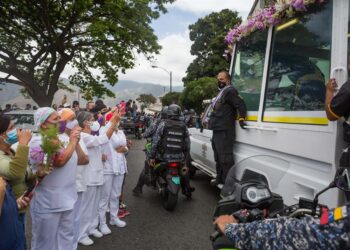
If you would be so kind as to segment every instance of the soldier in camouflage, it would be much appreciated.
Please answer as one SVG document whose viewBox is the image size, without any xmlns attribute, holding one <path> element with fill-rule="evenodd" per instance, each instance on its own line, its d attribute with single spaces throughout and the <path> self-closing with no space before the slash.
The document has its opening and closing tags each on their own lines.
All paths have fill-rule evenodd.
<svg viewBox="0 0 350 250">
<path fill-rule="evenodd" d="M 181 114 L 181 110 L 179 106 L 175 104 L 173 104 L 168 107 L 167 112 L 167 119 L 162 120 L 159 124 L 155 133 L 152 140 L 152 145 L 150 155 L 151 160 L 154 164 L 156 158 L 157 160 L 166 162 L 177 161 L 184 161 L 187 154 L 189 153 L 190 147 L 189 133 L 183 121 L 180 120 Z M 176 141 L 176 140 L 180 141 L 178 145 L 172 145 L 175 150 L 169 151 L 168 147 L 162 144 L 164 136 L 168 136 L 165 132 L 166 126 L 170 130 L 175 130 L 168 132 L 177 134 L 175 133 L 182 134 L 168 139 L 171 140 Z"/>
<path fill-rule="evenodd" d="M 168 107 L 166 106 L 165 105 L 162 109 L 162 110 L 159 117 L 155 120 L 151 124 L 146 130 L 143 134 L 143 138 L 147 139 L 151 138 L 152 139 L 154 135 L 155 134 L 159 124 L 161 121 L 167 118 L 167 111 Z"/>
<path fill-rule="evenodd" d="M 310 216 L 307 216 L 301 219 L 284 217 L 273 219 L 239 224 L 232 215 L 225 215 L 219 217 L 215 222 L 220 230 L 231 240 L 236 248 L 241 249 L 320 249 L 324 250 L 329 249 L 348 249 L 345 242 L 348 242 L 350 234 L 349 228 L 350 222 L 348 217 L 343 217 L 339 220 L 321 226 L 320 219 L 316 219 Z M 350 214 L 350 207 L 345 207 L 347 210 L 347 214 Z"/>
</svg>

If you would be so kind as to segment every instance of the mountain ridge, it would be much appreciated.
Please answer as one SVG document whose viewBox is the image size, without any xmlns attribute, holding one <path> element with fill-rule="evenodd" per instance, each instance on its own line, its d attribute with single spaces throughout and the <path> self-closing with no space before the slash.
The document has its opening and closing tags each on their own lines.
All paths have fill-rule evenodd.
<svg viewBox="0 0 350 250">
<path fill-rule="evenodd" d="M 169 91 L 169 86 L 164 86 L 159 84 L 149 83 L 145 83 L 129 80 L 121 80 L 113 86 L 112 86 L 105 82 L 106 87 L 107 87 L 115 93 L 116 97 L 114 98 L 107 97 L 101 98 L 107 106 L 114 106 L 122 100 L 127 100 L 131 99 L 134 100 L 141 94 L 151 94 L 156 97 L 162 96 Z M 23 87 L 13 84 L 8 83 L 0 85 L 0 106 L 3 107 L 8 103 L 13 104 L 17 104 L 18 107 L 24 107 L 28 103 L 32 105 L 37 105 L 31 98 L 27 99 L 19 92 Z M 67 95 L 67 100 L 70 104 L 75 100 L 79 100 L 81 105 L 84 106 L 87 101 L 80 97 L 80 93 L 77 87 L 70 85 L 70 86 L 75 92 L 72 93 L 64 90 L 60 90 L 56 92 L 53 102 L 53 104 L 57 104 L 60 105 L 64 95 Z M 183 90 L 183 86 L 173 86 L 173 92 L 180 92 Z M 67 79 L 60 79 L 66 84 L 70 81 Z"/>
</svg>

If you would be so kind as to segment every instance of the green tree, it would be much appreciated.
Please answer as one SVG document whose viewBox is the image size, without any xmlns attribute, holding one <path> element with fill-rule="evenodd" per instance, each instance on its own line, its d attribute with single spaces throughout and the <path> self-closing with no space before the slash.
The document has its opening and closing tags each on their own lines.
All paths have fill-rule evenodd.
<svg viewBox="0 0 350 250">
<path fill-rule="evenodd" d="M 58 1 L 46 0 L 36 1 L 14 0 L 1 0 L 0 5 L 0 72 L 5 73 L 6 77 L 0 79 L 0 83 L 4 82 L 16 84 L 24 87 L 28 94 L 41 106 L 49 106 L 59 86 L 60 75 L 68 64 L 75 69 L 75 74 L 70 77 L 70 83 L 77 86 L 84 92 L 91 92 L 95 97 L 114 96 L 103 81 L 113 85 L 118 81 L 118 72 L 122 72 L 134 66 L 134 53 L 142 53 L 149 59 L 160 50 L 157 40 L 150 23 L 162 13 L 166 12 L 165 5 L 175 0 L 139 0 L 135 1 L 121 0 L 68 0 Z"/>
<path fill-rule="evenodd" d="M 204 77 L 197 80 L 192 81 L 187 84 L 180 98 L 180 104 L 181 102 L 183 108 L 188 109 L 194 109 L 197 113 L 201 113 L 203 110 L 203 106 L 202 104 L 203 100 L 207 99 L 211 99 L 216 96 L 218 92 L 217 87 L 217 82 L 216 78 L 208 77 Z"/>
<path fill-rule="evenodd" d="M 237 23 L 241 22 L 241 18 L 238 16 L 238 12 L 225 9 L 220 12 L 211 13 L 203 18 L 201 18 L 195 23 L 189 26 L 190 32 L 190 40 L 194 42 L 191 47 L 191 54 L 196 57 L 188 67 L 186 73 L 188 74 L 182 79 L 185 85 L 189 82 L 204 77 L 214 77 L 219 71 L 228 69 L 230 62 L 223 58 L 223 54 L 227 46 L 224 39 L 228 31 Z"/>
<path fill-rule="evenodd" d="M 168 106 L 174 103 L 179 105 L 180 103 L 180 98 L 182 94 L 181 92 L 171 92 L 170 94 L 170 92 L 166 94 L 161 98 L 162 105 L 164 106 Z"/>
<path fill-rule="evenodd" d="M 152 104 L 155 104 L 157 100 L 156 99 L 152 94 L 141 94 L 136 100 L 141 103 L 141 110 L 143 110 L 143 109 L 148 107 Z"/>
</svg>

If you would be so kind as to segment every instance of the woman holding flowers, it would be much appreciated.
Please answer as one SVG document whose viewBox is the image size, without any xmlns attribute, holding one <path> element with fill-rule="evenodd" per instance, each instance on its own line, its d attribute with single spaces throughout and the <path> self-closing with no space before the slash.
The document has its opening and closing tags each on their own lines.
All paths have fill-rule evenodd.
<svg viewBox="0 0 350 250">
<path fill-rule="evenodd" d="M 93 114 L 86 112 L 82 112 L 76 117 L 82 130 L 81 138 L 87 147 L 89 158 L 89 163 L 86 169 L 86 180 L 87 190 L 83 193 L 82 197 L 80 213 L 81 213 L 81 217 L 79 235 L 79 243 L 86 245 L 90 245 L 94 244 L 89 235 L 93 235 L 95 237 L 102 237 L 102 233 L 97 229 L 98 223 L 98 209 L 101 193 L 101 188 L 104 182 L 103 175 L 103 164 L 102 160 L 104 160 L 102 154 L 102 146 L 108 143 L 120 118 L 119 112 L 114 112 L 107 130 L 105 134 L 97 136 L 90 135 L 92 132 L 96 132 L 99 130 L 100 126 L 98 122 L 94 120 Z"/>
<path fill-rule="evenodd" d="M 40 171 L 44 163 L 45 171 L 49 173 L 40 183 L 36 188 L 31 205 L 32 231 L 32 243 L 31 247 L 33 250 L 40 249 L 72 249 L 74 241 L 74 217 L 73 208 L 77 199 L 77 195 L 75 183 L 75 175 L 78 159 L 77 149 L 80 137 L 80 129 L 74 128 L 71 132 L 69 137 L 58 137 L 59 124 L 60 118 L 58 113 L 52 108 L 47 107 L 43 108 L 39 108 L 34 115 L 35 124 L 40 131 L 40 135 L 34 136 L 30 142 L 29 146 L 30 150 L 30 161 L 33 172 Z"/>
</svg>

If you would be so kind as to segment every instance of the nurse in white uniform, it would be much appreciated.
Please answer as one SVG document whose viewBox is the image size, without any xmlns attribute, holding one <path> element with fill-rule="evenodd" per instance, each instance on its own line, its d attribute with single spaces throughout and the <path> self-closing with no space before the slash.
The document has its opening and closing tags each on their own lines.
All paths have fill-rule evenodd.
<svg viewBox="0 0 350 250">
<path fill-rule="evenodd" d="M 103 154 L 105 154 L 107 158 L 104 164 L 104 183 L 102 189 L 102 193 L 100 202 L 99 207 L 99 214 L 100 224 L 99 228 L 102 234 L 106 235 L 112 233 L 106 222 L 106 216 L 107 208 L 109 207 L 111 218 L 113 214 L 117 215 L 119 207 L 119 199 L 124 175 L 122 175 L 121 169 L 118 163 L 118 155 L 117 150 L 123 143 L 117 135 L 118 127 L 117 125 L 115 131 L 112 136 L 108 144 L 103 145 Z M 118 218 L 117 216 L 114 216 L 110 223 L 119 227 L 125 227 L 126 223 Z M 105 118 L 107 123 L 107 127 L 101 127 L 100 132 L 100 136 L 106 133 L 111 114 L 107 113 Z M 127 153 L 127 147 L 123 150 Z"/>
<path fill-rule="evenodd" d="M 31 248 L 34 250 L 40 249 L 44 250 L 51 249 L 64 250 L 72 248 L 74 239 L 74 217 L 73 208 L 77 199 L 77 195 L 75 183 L 75 173 L 78 161 L 79 153 L 82 152 L 79 146 L 80 129 L 75 129 L 71 131 L 70 136 L 58 136 L 63 147 L 58 156 L 53 161 L 53 169 L 51 173 L 47 175 L 35 189 L 34 196 L 31 205 L 32 231 L 32 237 Z M 53 126 L 58 128 L 60 118 L 57 112 L 51 108 L 39 108 L 34 115 L 35 123 L 37 127 L 44 131 Z M 41 168 L 42 163 L 32 157 L 34 153 L 40 151 L 42 142 L 41 135 L 34 136 L 29 144 L 30 150 L 30 161 L 33 172 L 35 172 Z"/>
<path fill-rule="evenodd" d="M 122 130 L 116 130 L 115 134 L 116 134 L 115 140 L 112 141 L 112 146 L 116 153 L 117 159 L 116 164 L 117 162 L 117 170 L 116 175 L 114 178 L 114 184 L 110 199 L 110 224 L 118 227 L 122 227 L 126 226 L 126 223 L 118 218 L 119 204 L 119 200 L 122 193 L 122 190 L 124 178 L 127 173 L 127 163 L 125 155 L 128 151 L 126 136 Z M 113 203 L 113 208 L 111 207 Z"/>
<path fill-rule="evenodd" d="M 83 140 L 79 140 L 79 145 L 82 151 L 81 153 L 82 157 L 78 160 L 78 165 L 76 171 L 76 182 L 77 194 L 78 198 L 74 206 L 74 241 L 72 249 L 74 250 L 77 249 L 79 234 L 80 218 L 81 212 L 80 214 L 80 209 L 82 194 L 86 189 L 85 179 L 86 179 L 85 175 L 85 171 L 86 167 L 89 162 L 88 152 Z M 60 119 L 60 131 L 63 132 L 62 137 L 66 137 L 70 135 L 73 128 L 79 127 L 78 122 L 76 118 L 75 112 L 71 109 L 67 108 L 63 108 L 63 109 L 59 111 Z"/>
<path fill-rule="evenodd" d="M 80 210 L 81 216 L 79 234 L 79 242 L 83 245 L 92 245 L 94 241 L 88 236 L 91 235 L 98 238 L 103 236 L 101 232 L 97 229 L 99 220 L 98 211 L 98 206 L 100 201 L 103 179 L 102 146 L 109 143 L 109 141 L 114 131 L 115 126 L 120 120 L 120 116 L 118 112 L 114 112 L 112 119 L 111 117 L 110 125 L 105 134 L 97 136 L 90 135 L 92 131 L 97 132 L 99 129 L 99 124 L 96 120 L 95 122 L 92 114 L 88 112 L 80 112 L 77 118 L 79 126 L 83 128 L 81 138 L 84 142 L 87 148 L 89 157 L 89 163 L 86 169 L 86 180 L 87 190 L 82 194 L 81 208 Z"/>
</svg>

